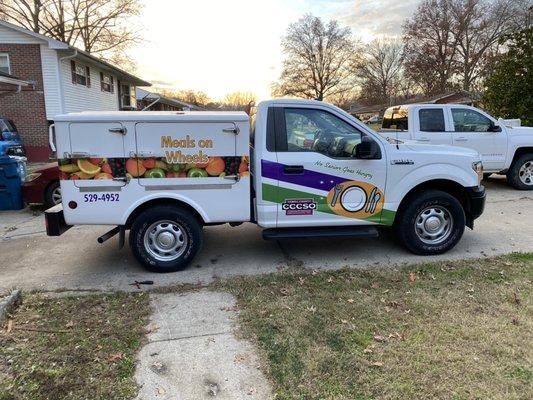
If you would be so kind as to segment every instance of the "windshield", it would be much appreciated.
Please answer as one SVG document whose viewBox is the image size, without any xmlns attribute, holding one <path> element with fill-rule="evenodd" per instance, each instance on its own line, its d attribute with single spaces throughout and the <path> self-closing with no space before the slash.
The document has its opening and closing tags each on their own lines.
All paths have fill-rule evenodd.
<svg viewBox="0 0 533 400">
<path fill-rule="evenodd" d="M 19 136 L 16 130 L 16 128 L 12 121 L 5 119 L 0 119 L 0 139 L 5 141 L 18 140 L 19 140 Z"/>
</svg>

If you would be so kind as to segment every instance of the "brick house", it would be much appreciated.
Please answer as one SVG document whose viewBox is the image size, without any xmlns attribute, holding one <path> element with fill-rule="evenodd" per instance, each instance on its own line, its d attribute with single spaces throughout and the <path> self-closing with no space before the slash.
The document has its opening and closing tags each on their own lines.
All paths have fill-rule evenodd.
<svg viewBox="0 0 533 400">
<path fill-rule="evenodd" d="M 137 110 L 135 90 L 137 86 L 150 86 L 149 82 L 142 80 L 87 53 L 67 44 L 33 32 L 4 21 L 0 21 L 0 116 L 13 120 L 18 129 L 26 149 L 29 161 L 44 161 L 49 158 L 48 129 L 55 115 L 72 112 L 108 110 Z"/>
</svg>

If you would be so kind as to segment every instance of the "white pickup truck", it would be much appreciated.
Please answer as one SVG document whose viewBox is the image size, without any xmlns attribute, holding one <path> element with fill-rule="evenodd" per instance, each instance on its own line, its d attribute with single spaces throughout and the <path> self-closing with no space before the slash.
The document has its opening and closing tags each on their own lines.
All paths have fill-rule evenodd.
<svg viewBox="0 0 533 400">
<path fill-rule="evenodd" d="M 148 269 L 161 272 L 174 271 L 186 267 L 201 247 L 203 226 L 227 223 L 234 226 L 244 222 L 253 222 L 263 228 L 263 238 L 276 240 L 294 238 L 343 236 L 375 237 L 379 226 L 393 226 L 406 247 L 416 254 L 439 254 L 451 249 L 462 237 L 465 226 L 473 228 L 473 222 L 483 211 L 486 191 L 480 184 L 483 170 L 479 155 L 473 150 L 388 141 L 339 108 L 322 102 L 297 100 L 273 100 L 260 103 L 251 118 L 243 112 L 91 112 L 62 115 L 55 118 L 55 138 L 61 173 L 62 204 L 46 211 L 47 232 L 50 236 L 60 235 L 73 224 L 104 224 L 117 226 L 97 240 L 103 242 L 118 232 L 120 246 L 124 245 L 125 231 L 129 230 L 129 244 L 136 258 Z"/>
<path fill-rule="evenodd" d="M 454 104 L 412 104 L 391 107 L 385 111 L 380 132 L 383 136 L 404 140 L 413 140 L 422 143 L 451 145 L 461 147 L 474 149 L 480 153 L 485 171 L 485 176 L 495 173 L 506 175 L 509 183 L 518 190 L 533 190 L 533 128 L 509 126 L 504 120 L 497 120 L 483 111 L 469 106 Z"/>
</svg>

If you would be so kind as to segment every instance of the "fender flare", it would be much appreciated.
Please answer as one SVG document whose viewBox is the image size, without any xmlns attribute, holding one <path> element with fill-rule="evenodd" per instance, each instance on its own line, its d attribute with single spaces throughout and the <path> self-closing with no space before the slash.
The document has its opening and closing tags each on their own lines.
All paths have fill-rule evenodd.
<svg viewBox="0 0 533 400">
<path fill-rule="evenodd" d="M 155 194 L 140 199 L 131 205 L 124 213 L 121 219 L 121 224 L 124 225 L 126 224 L 130 216 L 140 207 L 144 204 L 151 201 L 158 200 L 164 201 L 166 200 L 177 201 L 185 204 L 195 210 L 202 219 L 205 224 L 211 222 L 207 212 L 194 201 L 187 197 L 176 193 L 168 193 L 162 196 L 161 193 L 153 193 Z"/>
<path fill-rule="evenodd" d="M 437 164 L 425 165 L 411 171 L 395 184 L 391 190 L 386 201 L 386 208 L 392 211 L 397 211 L 400 204 L 407 194 L 416 187 L 427 182 L 442 180 L 450 181 L 458 184 L 465 188 L 477 185 L 477 176 L 475 182 L 473 182 L 473 177 L 467 173 L 464 169 L 460 168 L 453 164 L 441 163 Z"/>
</svg>

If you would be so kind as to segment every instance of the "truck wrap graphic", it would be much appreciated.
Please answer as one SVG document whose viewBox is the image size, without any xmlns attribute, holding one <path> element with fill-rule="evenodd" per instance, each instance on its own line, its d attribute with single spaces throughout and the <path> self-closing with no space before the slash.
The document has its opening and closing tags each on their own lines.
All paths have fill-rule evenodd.
<svg viewBox="0 0 533 400">
<path fill-rule="evenodd" d="M 302 174 L 283 174 L 285 165 L 269 161 L 262 160 L 262 177 L 278 181 L 279 186 L 266 183 L 262 183 L 263 200 L 285 205 L 295 201 L 314 202 L 313 211 L 335 214 L 343 217 L 366 220 L 387 225 L 391 225 L 394 220 L 395 212 L 383 208 L 385 200 L 383 190 L 368 182 L 352 180 L 346 177 L 332 175 L 310 170 L 304 170 Z M 302 190 L 296 189 L 283 184 L 286 183 L 301 186 Z M 309 215 L 312 213 L 288 213 L 286 215 Z"/>
<path fill-rule="evenodd" d="M 249 176 L 249 158 L 245 156 L 206 157 L 206 162 L 186 163 L 169 163 L 167 157 L 149 158 L 99 158 L 65 159 L 59 160 L 60 180 L 108 180 L 121 177 L 138 178 L 189 178 L 222 177 L 232 175 Z"/>
</svg>

